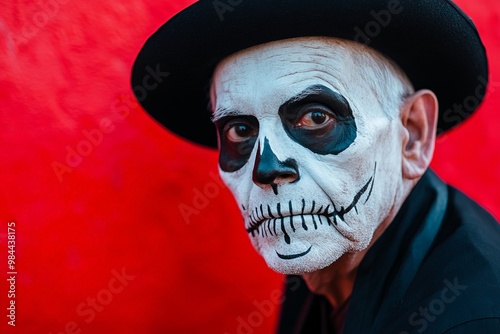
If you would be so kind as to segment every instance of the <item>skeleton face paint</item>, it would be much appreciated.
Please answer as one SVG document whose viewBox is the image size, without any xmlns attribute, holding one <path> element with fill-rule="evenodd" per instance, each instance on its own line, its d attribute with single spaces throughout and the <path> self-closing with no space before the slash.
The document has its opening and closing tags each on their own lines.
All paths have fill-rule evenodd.
<svg viewBox="0 0 500 334">
<path fill-rule="evenodd" d="M 215 121 L 219 134 L 220 153 L 219 164 L 221 176 L 233 193 L 240 207 L 246 229 L 255 248 L 263 256 L 270 267 L 281 273 L 296 274 L 318 270 L 329 265 L 345 253 L 365 249 L 369 244 L 376 228 L 392 214 L 401 181 L 401 144 L 399 133 L 399 118 L 391 119 L 384 110 L 384 106 L 377 97 L 385 92 L 374 92 L 369 80 L 376 80 L 360 73 L 357 67 L 371 64 L 357 64 L 347 42 L 322 38 L 301 38 L 270 43 L 242 51 L 223 60 L 214 73 L 211 95 Z M 363 46 L 360 52 L 368 52 Z"/>
</svg>

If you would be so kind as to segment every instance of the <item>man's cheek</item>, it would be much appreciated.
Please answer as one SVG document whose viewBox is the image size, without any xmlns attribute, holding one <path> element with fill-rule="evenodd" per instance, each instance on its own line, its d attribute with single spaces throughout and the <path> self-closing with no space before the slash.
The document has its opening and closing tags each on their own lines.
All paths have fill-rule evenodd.
<svg viewBox="0 0 500 334">
<path fill-rule="evenodd" d="M 225 172 L 219 169 L 219 173 L 221 178 L 228 188 L 232 194 L 236 201 L 242 214 L 248 210 L 248 200 L 250 192 L 251 184 L 250 185 L 247 179 L 245 182 L 244 177 L 245 173 L 244 173 L 246 166 L 244 166 L 240 171 L 229 173 Z"/>
</svg>

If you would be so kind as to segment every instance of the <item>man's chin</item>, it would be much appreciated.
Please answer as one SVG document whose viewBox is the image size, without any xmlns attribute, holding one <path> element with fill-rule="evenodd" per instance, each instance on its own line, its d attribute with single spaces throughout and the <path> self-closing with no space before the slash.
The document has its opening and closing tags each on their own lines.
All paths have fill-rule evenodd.
<svg viewBox="0 0 500 334">
<path fill-rule="evenodd" d="M 341 257 L 347 250 L 343 247 L 330 247 L 322 247 L 319 245 L 309 245 L 304 244 L 294 247 L 291 245 L 282 249 L 277 249 L 273 247 L 264 247 L 260 249 L 260 253 L 264 258 L 268 266 L 275 271 L 282 274 L 293 275 L 299 275 L 316 271 L 324 268 L 330 265 Z"/>
<path fill-rule="evenodd" d="M 368 246 L 371 239 L 371 235 L 357 233 L 358 239 L 350 238 L 342 234 L 336 229 L 326 225 L 319 225 L 317 229 L 306 231 L 298 228 L 292 238 L 286 239 L 279 232 L 273 236 L 268 235 L 264 237 L 262 235 L 258 235 L 251 237 L 251 241 L 257 252 L 263 256 L 266 262 L 271 269 L 283 274 L 293 274 L 298 275 L 316 271 L 324 268 L 330 265 L 336 261 L 343 255 L 348 252 L 354 252 L 363 250 Z"/>
</svg>

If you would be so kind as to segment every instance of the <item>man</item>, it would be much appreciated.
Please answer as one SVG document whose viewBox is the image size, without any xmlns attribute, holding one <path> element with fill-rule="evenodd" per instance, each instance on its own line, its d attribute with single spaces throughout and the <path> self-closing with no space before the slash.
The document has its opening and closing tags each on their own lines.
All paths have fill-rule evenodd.
<svg viewBox="0 0 500 334">
<path fill-rule="evenodd" d="M 436 135 L 458 124 L 477 108 L 484 94 L 487 72 L 485 52 L 474 25 L 450 0 L 398 1 L 284 1 L 256 0 L 232 2 L 232 6 L 215 1 L 200 1 L 171 19 L 147 41 L 134 66 L 132 82 L 138 99 L 149 113 L 171 130 L 195 142 L 213 147 L 218 140 L 220 174 L 237 200 L 250 241 L 272 269 L 288 275 L 298 275 L 307 283 L 289 290 L 283 307 L 280 332 L 285 333 L 492 333 L 500 333 L 500 226 L 491 216 L 458 191 L 442 183 L 428 168 L 433 152 Z M 471 108 L 456 111 L 450 107 L 474 95 L 478 103 Z M 163 73 L 162 86 L 149 87 L 147 79 L 154 71 Z M 216 125 L 218 137 L 209 122 Z"/>
</svg>

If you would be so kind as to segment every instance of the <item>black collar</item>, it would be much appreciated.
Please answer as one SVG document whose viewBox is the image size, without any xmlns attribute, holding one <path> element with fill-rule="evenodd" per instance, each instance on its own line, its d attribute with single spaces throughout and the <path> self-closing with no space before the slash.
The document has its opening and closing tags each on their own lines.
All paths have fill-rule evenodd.
<svg viewBox="0 0 500 334">
<path fill-rule="evenodd" d="M 377 315 L 382 314 L 393 305 L 400 302 L 429 250 L 432 246 L 440 228 L 446 211 L 448 200 L 448 192 L 447 187 L 432 171 L 428 170 L 410 193 L 393 221 L 382 235 L 374 244 L 364 257 L 358 269 L 344 328 L 344 333 L 370 333 L 377 327 Z"/>
</svg>

